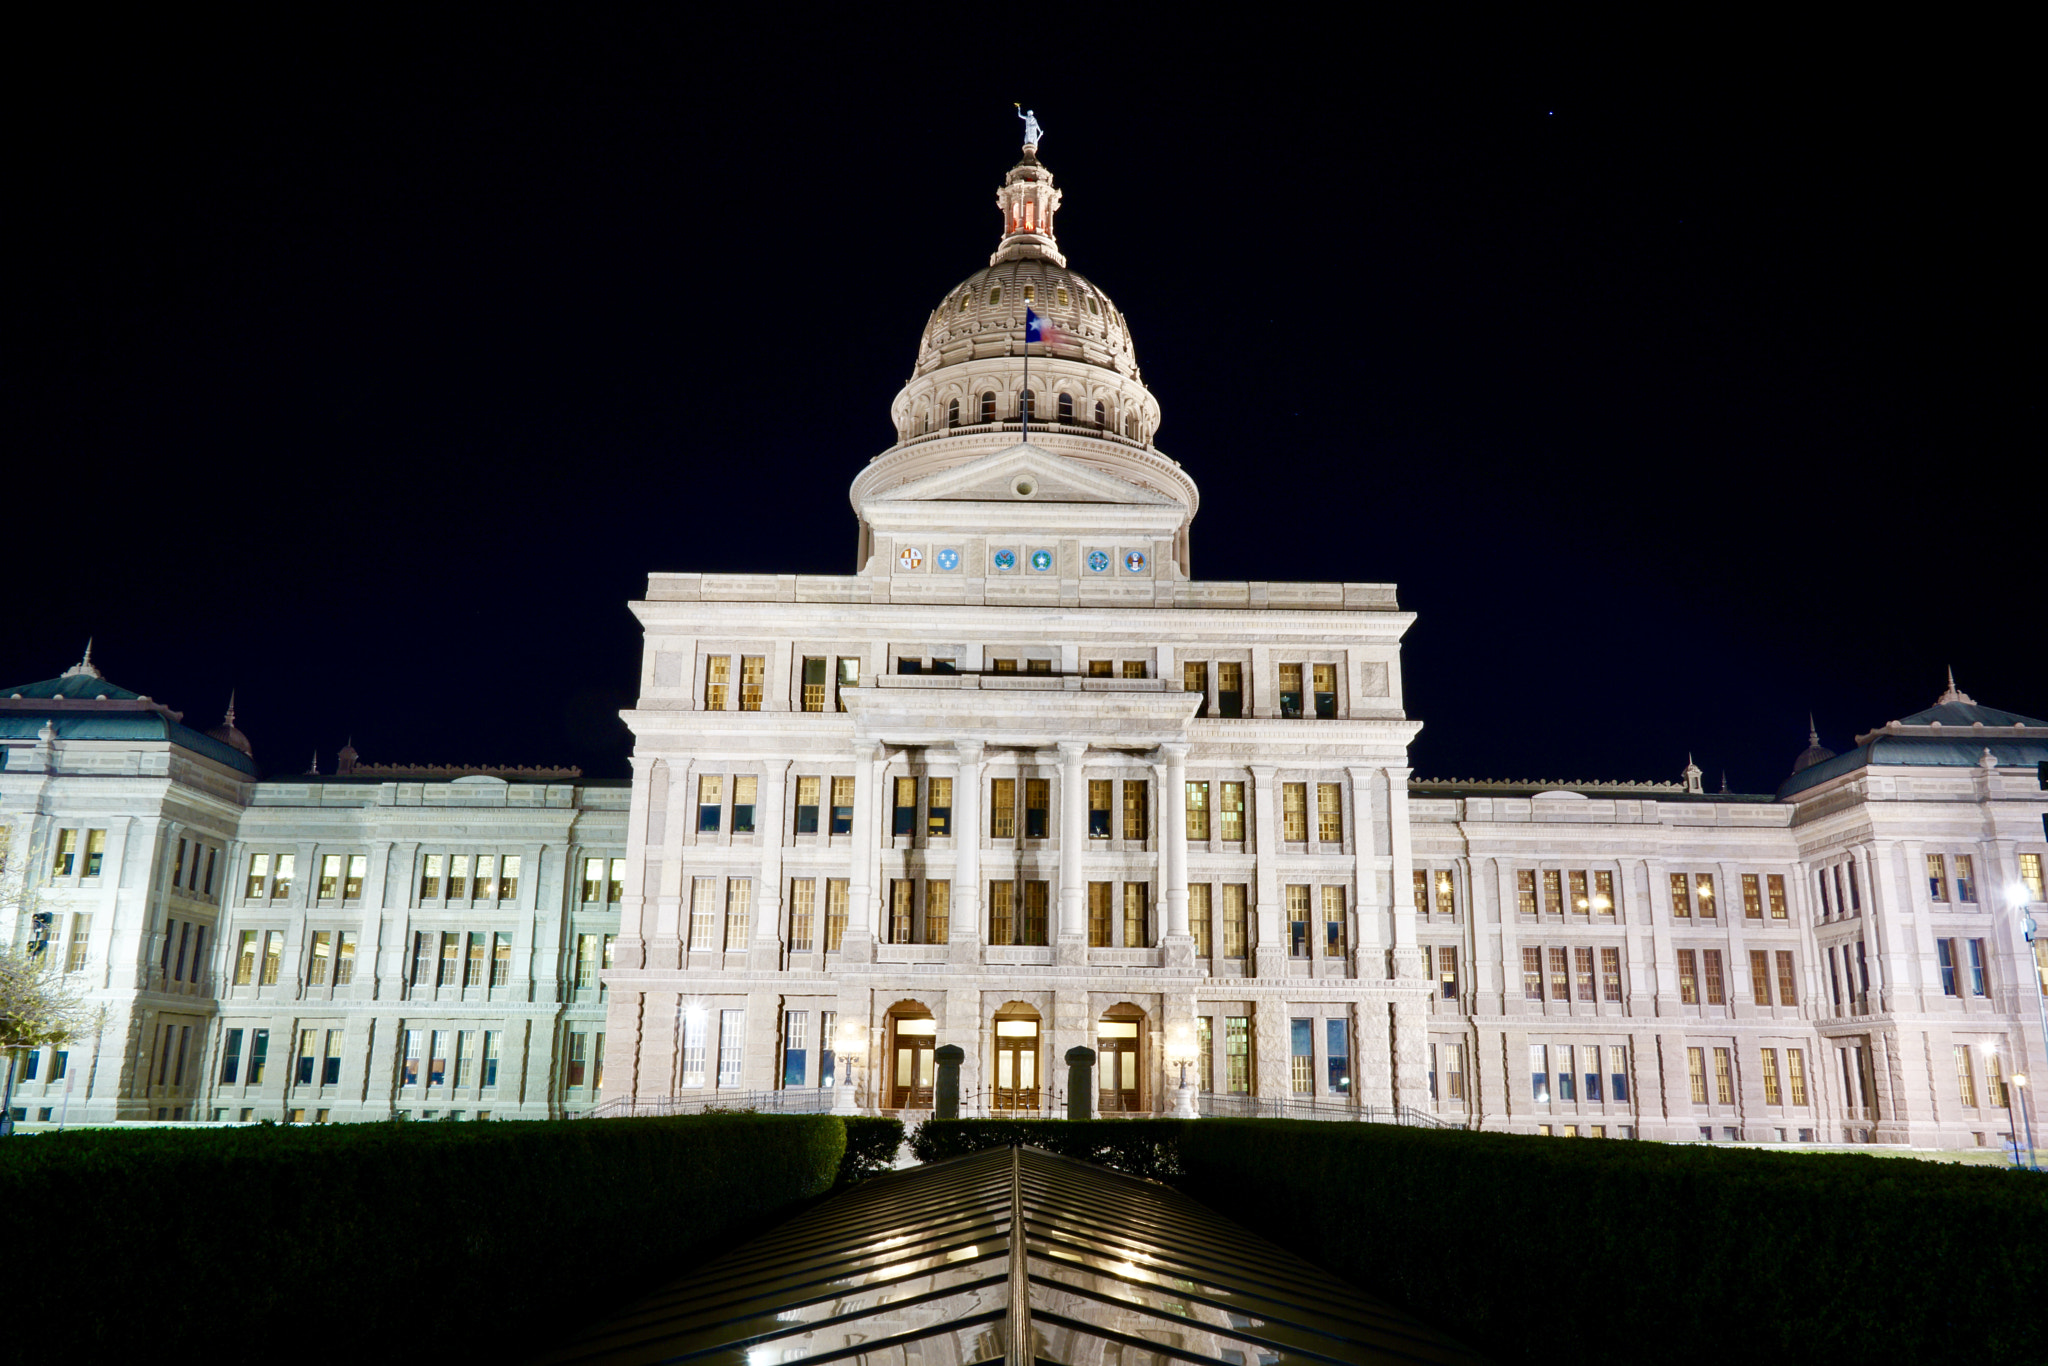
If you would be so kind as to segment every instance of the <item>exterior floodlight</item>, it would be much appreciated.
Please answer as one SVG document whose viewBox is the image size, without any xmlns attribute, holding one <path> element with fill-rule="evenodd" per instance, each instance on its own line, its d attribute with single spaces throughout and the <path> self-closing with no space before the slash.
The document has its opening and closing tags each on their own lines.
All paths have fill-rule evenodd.
<svg viewBox="0 0 2048 1366">
<path fill-rule="evenodd" d="M 1175 1098 L 1174 1115 L 1178 1118 L 1190 1119 L 1198 1117 L 1193 1090 L 1188 1083 L 1187 1068 L 1199 1060 L 1199 1049 L 1190 1027 L 1184 1023 L 1174 1026 L 1169 1032 L 1165 1052 L 1168 1065 L 1178 1067 L 1180 1079 Z"/>
</svg>

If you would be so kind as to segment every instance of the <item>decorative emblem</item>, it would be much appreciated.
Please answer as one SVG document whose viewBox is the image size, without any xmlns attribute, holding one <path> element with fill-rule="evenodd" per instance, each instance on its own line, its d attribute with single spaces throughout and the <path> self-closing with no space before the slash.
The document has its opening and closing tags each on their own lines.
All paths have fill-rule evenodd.
<svg viewBox="0 0 2048 1366">
<path fill-rule="evenodd" d="M 916 547 L 904 547 L 899 554 L 899 569 L 906 571 L 914 571 L 920 569 L 923 563 L 923 551 Z"/>
<path fill-rule="evenodd" d="M 1053 556 L 1049 550 L 1040 549 L 1032 552 L 1030 559 L 1030 564 L 1033 571 L 1040 573 L 1049 572 L 1053 566 Z"/>
<path fill-rule="evenodd" d="M 1091 572 L 1099 574 L 1106 572 L 1110 566 L 1111 560 L 1107 552 L 1100 550 L 1095 550 L 1090 552 L 1087 558 L 1087 565 Z"/>
<path fill-rule="evenodd" d="M 1125 557 L 1124 562 L 1127 572 L 1134 574 L 1142 573 L 1145 569 L 1147 561 L 1146 555 L 1140 551 L 1131 551 Z"/>
<path fill-rule="evenodd" d="M 1010 572 L 1016 567 L 1016 556 L 1014 551 L 1009 549 L 1001 549 L 994 552 L 993 561 L 995 569 L 999 572 Z"/>
<path fill-rule="evenodd" d="M 954 548 L 941 548 L 936 553 L 936 565 L 940 571 L 950 572 L 958 568 L 960 558 L 958 550 Z"/>
</svg>

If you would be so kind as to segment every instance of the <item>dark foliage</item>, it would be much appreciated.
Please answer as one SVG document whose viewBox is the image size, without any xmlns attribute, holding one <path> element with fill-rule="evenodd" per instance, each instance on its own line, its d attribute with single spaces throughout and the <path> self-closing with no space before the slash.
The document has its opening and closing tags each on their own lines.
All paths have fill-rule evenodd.
<svg viewBox="0 0 2048 1366">
<path fill-rule="evenodd" d="M 412 1358 L 522 1358 L 613 1304 L 749 1235 L 834 1182 L 846 1147 L 845 1128 L 834 1117 L 730 1115 L 671 1119 L 268 1127 L 221 1131 L 77 1131 L 0 1143 L 0 1206 L 9 1213 L 20 1294 L 0 1360 L 144 1360 L 169 1342 L 206 1343 L 205 1354 L 222 1361 Z"/>
<path fill-rule="evenodd" d="M 904 1139 L 904 1125 L 900 1119 L 883 1117 L 843 1116 L 847 1137 L 846 1149 L 839 1168 L 836 1186 L 843 1187 L 893 1169 L 899 1151 Z"/>
<path fill-rule="evenodd" d="M 1018 1141 L 1171 1183 L 1222 1213 L 1504 1361 L 1795 1361 L 2036 1362 L 2048 1360 L 2048 1335 L 2027 1305 L 2048 1273 L 2048 1182 L 2029 1173 L 1862 1155 L 1783 1153 L 1291 1121 L 1206 1120 L 1197 1122 L 962 1121 L 920 1126 L 912 1150 L 925 1161 Z"/>
</svg>

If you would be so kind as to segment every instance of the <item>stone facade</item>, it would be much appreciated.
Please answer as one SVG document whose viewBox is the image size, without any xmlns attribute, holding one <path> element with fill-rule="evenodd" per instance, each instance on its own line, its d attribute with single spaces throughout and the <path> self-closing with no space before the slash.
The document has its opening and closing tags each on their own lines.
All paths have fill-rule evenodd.
<svg viewBox="0 0 2048 1366">
<path fill-rule="evenodd" d="M 1202 581 L 1191 577 L 1195 482 L 1153 443 L 1160 421 L 1121 313 L 1058 252 L 1052 177 L 1029 147 L 998 193 L 1006 230 L 989 264 L 939 301 L 893 411 L 899 438 L 853 479 L 857 571 L 846 576 L 654 574 L 634 609 L 646 632 L 630 784 L 518 772 L 366 772 L 260 781 L 233 721 L 203 736 L 168 709 L 79 668 L 0 698 L 0 816 L 16 938 L 45 909 L 105 1025 L 19 1082 L 15 1105 L 33 1124 L 70 1088 L 77 1119 L 613 1114 L 710 1102 L 924 1107 L 933 1047 L 961 1045 L 969 1105 L 1024 1110 L 1058 1103 L 1069 1048 L 1097 1049 L 1099 1105 L 1144 1114 L 1169 1109 L 1183 1056 L 1211 1111 L 1372 1106 L 1492 1129 L 1643 1138 L 1974 1146 L 2009 1132 L 2002 1078 L 2039 1066 L 2039 960 L 2019 929 L 2041 906 L 2048 725 L 1947 691 L 1930 709 L 1867 733 L 1839 757 L 1813 743 L 1775 795 L 1705 793 L 1692 766 L 1678 783 L 1427 781 L 1410 774 L 1400 646 L 1410 622 L 1390 584 Z M 258 1030 L 269 1041 L 261 1080 L 249 1076 Z"/>
</svg>

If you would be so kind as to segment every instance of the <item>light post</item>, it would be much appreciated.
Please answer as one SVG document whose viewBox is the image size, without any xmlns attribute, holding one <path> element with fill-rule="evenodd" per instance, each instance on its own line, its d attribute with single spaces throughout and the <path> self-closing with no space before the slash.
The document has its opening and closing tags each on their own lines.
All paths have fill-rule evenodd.
<svg viewBox="0 0 2048 1366">
<path fill-rule="evenodd" d="M 839 1074 L 835 1080 L 834 1112 L 842 1115 L 860 1113 L 854 1078 L 861 1062 L 865 1060 L 867 1029 L 864 1023 L 855 1019 L 842 1019 L 836 1024 L 834 1042 L 836 1067 Z"/>
<path fill-rule="evenodd" d="M 2008 1129 L 2011 1137 L 2013 1160 L 2016 1168 L 2020 1167 L 2019 1150 L 2020 1129 L 2013 1116 L 2012 1087 L 2016 1084 L 2024 1085 L 2023 1074 L 2005 1081 L 2003 1086 L 2005 1106 L 2008 1112 Z M 1980 1047 L 1984 1062 L 1984 1067 L 1987 1084 L 1998 1074 L 1996 1045 L 1986 1041 Z"/>
<path fill-rule="evenodd" d="M 2026 1104 L 2024 1093 L 2027 1078 L 2024 1073 L 2015 1073 L 2010 1080 L 2008 1091 L 2008 1110 L 2011 1106 L 2011 1088 L 2019 1088 L 2023 1091 L 2019 1107 L 2022 1119 L 2025 1125 L 2028 1149 L 2028 1165 L 2035 1170 L 2039 1169 L 2034 1149 L 2034 1140 L 2031 1124 L 2031 1116 Z M 2018 1139 L 2017 1129 L 2014 1137 Z"/>
<path fill-rule="evenodd" d="M 1165 1054 L 1169 1066 L 1177 1066 L 1179 1070 L 1179 1082 L 1173 1112 L 1174 1117 L 1185 1119 L 1198 1118 L 1193 1089 L 1189 1085 L 1187 1072 L 1190 1065 L 1198 1060 L 1199 1052 L 1190 1027 L 1186 1023 L 1177 1024 L 1170 1030 L 1166 1045 Z"/>
</svg>

